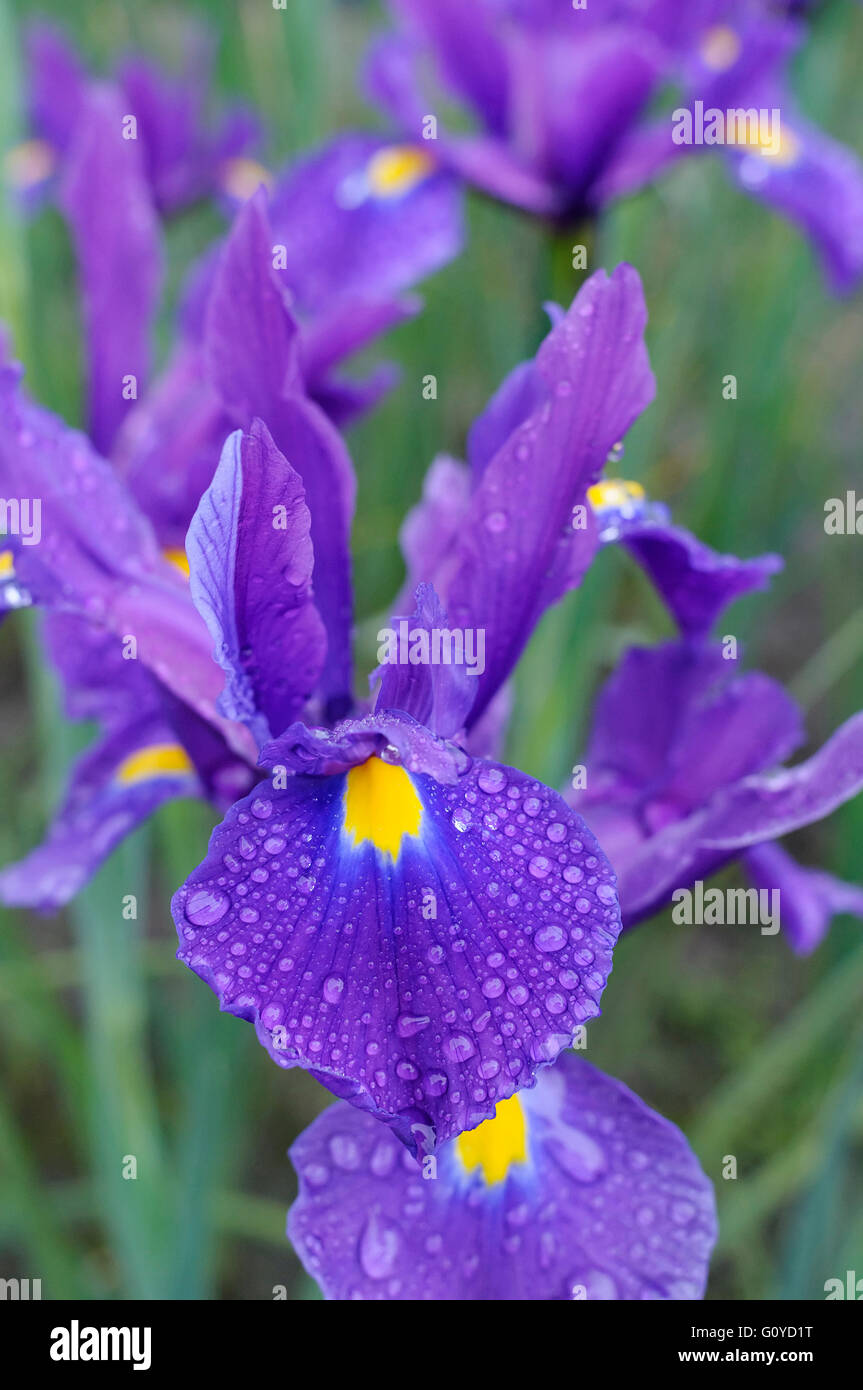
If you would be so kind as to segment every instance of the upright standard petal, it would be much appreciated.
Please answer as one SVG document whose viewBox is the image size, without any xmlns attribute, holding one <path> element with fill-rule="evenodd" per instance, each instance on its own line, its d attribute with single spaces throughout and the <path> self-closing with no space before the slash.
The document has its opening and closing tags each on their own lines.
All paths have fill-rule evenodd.
<svg viewBox="0 0 863 1390">
<path fill-rule="evenodd" d="M 481 0 L 468 7 L 459 0 L 436 0 L 432 5 L 425 0 L 393 0 L 393 8 L 414 26 L 432 48 L 445 78 L 457 93 L 472 106 L 488 129 L 495 134 L 504 134 L 508 129 L 510 113 L 509 71 L 507 48 L 495 22 L 494 7 Z"/>
<path fill-rule="evenodd" d="M 261 188 L 240 210 L 223 249 L 207 303 L 204 330 L 204 349 L 208 375 L 229 414 L 239 423 L 250 423 L 253 416 L 267 416 L 286 393 L 303 389 L 299 373 L 297 326 L 289 308 L 289 299 L 273 270 L 272 234 L 267 219 L 265 190 Z"/>
<path fill-rule="evenodd" d="M 161 280 L 161 243 L 159 226 L 143 167 L 140 146 L 116 91 L 94 88 L 79 122 L 65 171 L 61 199 L 76 248 L 82 289 L 89 369 L 88 406 L 89 431 L 98 450 L 107 454 L 131 403 L 141 395 L 149 372 L 152 328 Z"/>
<path fill-rule="evenodd" d="M 87 75 L 77 55 L 60 30 L 42 21 L 28 26 L 26 34 L 26 55 L 29 72 L 28 101 L 31 126 L 35 133 L 53 149 L 62 153 L 67 150 L 87 97 Z"/>
<path fill-rule="evenodd" d="M 384 1119 L 413 1152 L 426 1152 L 493 1114 L 496 1103 L 532 1082 L 598 1011 L 619 923 L 613 875 L 593 837 L 557 794 L 510 768 L 477 762 L 446 783 L 363 752 L 364 760 L 328 777 L 286 774 L 285 766 L 235 806 L 213 836 L 207 858 L 175 896 L 173 910 L 181 945 L 179 957 L 214 988 L 224 1009 L 254 1022 L 260 1040 L 280 1066 L 306 1068 L 338 1095 Z"/>
<path fill-rule="evenodd" d="M 215 656 L 226 673 L 226 687 L 218 702 L 224 716 L 248 724 L 260 746 L 296 719 L 316 685 L 326 655 L 326 633 L 312 598 L 313 553 L 310 538 L 310 519 L 300 479 L 277 449 L 266 427 L 256 420 L 247 435 L 238 430 L 227 440 L 213 482 L 201 500 L 187 538 L 192 596 L 216 643 Z"/>
<path fill-rule="evenodd" d="M 290 1155 L 299 1176 L 299 1195 L 288 1216 L 288 1235 L 309 1274 L 319 1282 L 326 1298 L 451 1301 L 689 1300 L 702 1298 L 717 1230 L 713 1190 L 681 1132 L 625 1087 L 570 1053 L 540 1076 L 536 1088 L 500 1102 L 495 1117 L 444 1147 L 433 1171 L 405 1154 L 371 1117 L 340 1103 L 330 1107 L 293 1144 Z"/>
<path fill-rule="evenodd" d="M 511 670 L 544 610 L 579 582 L 597 548 L 596 528 L 586 510 L 586 490 L 598 478 L 609 451 L 651 401 L 655 387 L 643 339 L 646 313 L 639 277 L 625 264 L 610 277 L 599 271 L 583 286 L 566 315 L 555 326 L 537 353 L 536 370 L 543 386 L 544 401 L 520 424 L 486 465 L 473 492 L 469 510 L 436 574 L 421 576 L 434 581 L 454 624 L 485 628 L 488 659 L 470 718 L 475 722 Z M 452 576 L 442 583 L 440 571 Z"/>
<path fill-rule="evenodd" d="M 304 392 L 295 351 L 294 326 L 281 285 L 273 268 L 273 236 L 267 218 L 265 193 L 261 190 L 239 213 L 220 259 L 206 317 L 205 350 L 214 383 L 226 410 L 236 425 L 248 430 L 254 415 L 260 415 L 271 431 L 277 447 L 300 476 L 311 518 L 316 603 L 327 630 L 328 646 L 320 685 L 336 718 L 349 707 L 351 696 L 351 643 L 352 601 L 349 537 L 356 487 L 352 464 L 339 433 Z"/>
</svg>

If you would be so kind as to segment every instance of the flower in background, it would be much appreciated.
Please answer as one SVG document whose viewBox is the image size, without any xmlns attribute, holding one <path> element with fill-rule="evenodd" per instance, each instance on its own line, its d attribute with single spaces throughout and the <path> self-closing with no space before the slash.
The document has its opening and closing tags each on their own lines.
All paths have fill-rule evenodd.
<svg viewBox="0 0 863 1390">
<path fill-rule="evenodd" d="M 673 113 L 701 102 L 704 109 L 781 111 L 781 137 L 770 144 L 750 130 L 746 144 L 725 147 L 731 173 L 740 186 L 798 223 L 811 238 L 833 286 L 840 291 L 853 287 L 863 270 L 863 167 L 851 152 L 813 127 L 796 109 L 787 88 L 787 69 L 806 32 L 801 25 L 759 0 L 693 0 L 682 9 L 677 0 L 619 0 L 577 8 L 551 0 L 479 0 L 467 7 L 458 0 L 391 0 L 400 28 L 375 43 L 367 67 L 367 88 L 406 138 L 487 194 L 561 223 L 596 214 L 610 201 L 639 190 L 686 154 L 715 147 L 675 143 Z M 471 135 L 429 125 L 429 115 L 438 109 L 434 89 L 425 85 L 423 61 L 430 52 L 439 87 L 469 111 L 477 128 Z M 672 85 L 678 91 L 673 103 L 665 96 Z"/>
<path fill-rule="evenodd" d="M 214 130 L 209 128 L 206 111 L 213 57 L 211 39 L 197 28 L 188 34 L 184 71 L 173 77 L 140 55 L 131 56 L 121 64 L 115 78 L 122 118 L 134 117 L 151 198 L 161 214 L 167 215 L 205 197 L 224 197 L 232 203 L 247 196 L 263 172 L 248 155 L 260 140 L 259 122 L 246 107 L 234 106 Z M 29 200 L 47 192 L 59 181 L 77 140 L 79 124 L 94 93 L 102 84 L 91 77 L 61 30 L 44 23 L 32 24 L 27 35 L 28 87 L 31 137 L 7 157 L 7 170 L 12 182 Z"/>
<path fill-rule="evenodd" d="M 397 371 L 385 362 L 360 382 L 341 373 L 344 361 L 421 308 L 421 299 L 406 291 L 457 256 L 463 243 L 461 197 L 452 177 L 420 171 L 410 180 L 375 182 L 369 172 L 399 158 L 396 151 L 367 136 L 342 136 L 279 175 L 268 199 L 261 189 L 254 195 L 255 214 L 241 213 L 227 248 L 217 246 L 192 269 L 183 297 L 174 352 L 146 398 L 129 413 L 113 453 L 145 507 L 163 517 L 165 544 L 180 548 L 197 502 L 212 477 L 224 438 L 232 427 L 211 377 L 220 314 L 229 315 L 233 293 L 242 293 L 244 255 L 265 257 L 282 288 L 296 326 L 296 353 L 306 391 L 336 424 L 344 426 L 375 405 L 397 378 Z M 229 255 L 233 259 L 232 284 L 215 300 L 213 290 Z M 104 245 L 106 235 L 91 239 L 94 246 Z M 116 380 L 118 362 L 107 369 Z M 359 198 L 358 180 L 367 191 Z M 245 235 L 245 247 L 235 245 Z"/>
<path fill-rule="evenodd" d="M 702 1298 L 716 1229 L 714 1192 L 682 1134 L 624 1086 L 570 1052 L 538 1077 L 537 1086 L 500 1103 L 495 1116 L 441 1149 L 434 1178 L 369 1116 L 341 1102 L 327 1109 L 293 1144 L 290 1154 L 299 1175 L 299 1195 L 288 1216 L 288 1235 L 305 1267 L 329 1299 L 458 1300 L 685 1300 Z"/>
<path fill-rule="evenodd" d="M 673 896 L 738 857 L 757 889 L 780 889 L 781 925 L 794 950 L 803 954 L 817 947 L 835 914 L 847 912 L 863 918 L 863 890 L 817 870 L 801 868 L 776 841 L 797 828 L 816 822 L 863 790 L 863 712 L 851 717 L 812 757 L 790 768 L 781 766 L 805 741 L 801 712 L 780 684 L 759 672 L 742 673 L 736 648 L 709 638 L 709 630 L 729 601 L 766 584 L 782 563 L 773 555 L 747 561 L 717 554 L 668 522 L 665 509 L 651 505 L 633 485 L 614 483 L 595 489 L 592 497 L 604 541 L 622 543 L 647 572 L 681 628 L 681 640 L 628 650 L 598 697 L 591 739 L 584 759 L 588 787 L 566 796 L 594 825 L 618 875 L 624 926 L 629 927 L 660 910 Z"/>
</svg>

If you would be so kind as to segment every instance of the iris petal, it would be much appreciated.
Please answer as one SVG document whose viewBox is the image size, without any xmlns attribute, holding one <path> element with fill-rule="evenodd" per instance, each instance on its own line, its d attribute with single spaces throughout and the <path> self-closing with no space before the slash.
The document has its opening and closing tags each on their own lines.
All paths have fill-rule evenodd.
<svg viewBox="0 0 863 1390">
<path fill-rule="evenodd" d="M 620 922 L 612 872 L 589 831 L 555 793 L 508 767 L 475 762 L 455 785 L 442 785 L 426 774 L 407 774 L 422 811 L 418 826 L 405 820 L 397 848 L 346 828 L 346 775 L 290 777 L 282 790 L 266 782 L 234 807 L 212 838 L 208 857 L 175 896 L 174 912 L 181 943 L 180 957 L 216 990 L 223 1008 L 255 1022 L 260 1040 L 280 1065 L 311 1069 L 329 1088 L 386 1119 L 411 1150 L 425 1151 L 489 1117 L 498 1101 L 532 1082 L 598 1011 Z"/>
<path fill-rule="evenodd" d="M 535 1090 L 521 1093 L 515 1103 L 523 1109 L 527 1154 L 490 1185 L 481 1167 L 464 1168 L 457 1141 L 438 1154 L 436 1172 L 420 1166 L 370 1117 L 340 1103 L 327 1109 L 294 1144 L 290 1153 L 299 1175 L 299 1196 L 289 1214 L 288 1234 L 306 1268 L 330 1299 L 526 1300 L 695 1299 L 702 1297 L 717 1224 L 712 1189 L 681 1133 L 621 1084 L 570 1053 L 541 1075 Z"/>
</svg>

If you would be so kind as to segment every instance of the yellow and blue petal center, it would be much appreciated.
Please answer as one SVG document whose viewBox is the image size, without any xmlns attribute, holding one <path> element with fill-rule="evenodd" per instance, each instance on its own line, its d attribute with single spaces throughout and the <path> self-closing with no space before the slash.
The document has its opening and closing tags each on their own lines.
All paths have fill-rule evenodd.
<svg viewBox="0 0 863 1390">
<path fill-rule="evenodd" d="M 484 1121 L 475 1129 L 463 1132 L 455 1141 L 459 1159 L 468 1173 L 480 1167 L 486 1185 L 490 1186 L 505 1180 L 513 1165 L 525 1163 L 527 1156 L 527 1131 L 523 1108 L 518 1093 L 498 1103 L 494 1116 Z"/>
<path fill-rule="evenodd" d="M 613 512 L 618 513 L 627 518 L 637 517 L 646 499 L 645 491 L 642 485 L 634 481 L 619 479 L 608 479 L 593 485 L 587 489 L 587 499 L 595 513 L 602 514 Z"/>
<path fill-rule="evenodd" d="M 420 147 L 408 145 L 386 147 L 376 152 L 369 162 L 366 172 L 371 193 L 378 198 L 392 198 L 404 196 L 426 179 L 434 171 L 435 165 L 430 155 Z"/>
<path fill-rule="evenodd" d="M 422 813 L 422 805 L 410 776 L 401 766 L 387 763 L 377 757 L 371 757 L 365 763 L 348 770 L 344 795 L 344 830 L 351 838 L 355 848 L 368 840 L 378 849 L 396 859 L 404 837 L 418 835 Z"/>
</svg>

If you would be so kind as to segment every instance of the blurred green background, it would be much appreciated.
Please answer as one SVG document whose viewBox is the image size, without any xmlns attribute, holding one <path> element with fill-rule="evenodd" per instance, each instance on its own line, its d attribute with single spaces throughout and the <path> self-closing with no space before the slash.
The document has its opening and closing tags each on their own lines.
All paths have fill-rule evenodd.
<svg viewBox="0 0 863 1390">
<path fill-rule="evenodd" d="M 210 990 L 177 963 L 168 894 L 201 856 L 210 821 L 203 807 L 170 806 L 115 857 L 69 911 L 55 918 L 0 913 L 0 1276 L 42 1278 L 43 1298 L 271 1298 L 278 1285 L 293 1299 L 317 1297 L 283 1236 L 285 1213 L 296 1187 L 284 1150 L 330 1097 L 302 1072 L 279 1073 L 243 1022 L 218 1014 Z M 591 237 L 591 269 L 629 259 L 642 272 L 651 316 L 647 339 L 658 382 L 657 400 L 631 434 L 622 470 L 674 505 L 676 518 L 720 549 L 782 552 L 788 565 L 772 592 L 741 603 L 730 618 L 752 664 L 787 682 L 807 710 L 812 747 L 863 703 L 863 571 L 859 538 L 824 536 L 823 502 L 863 483 L 859 464 L 862 301 L 829 299 L 803 237 L 729 185 L 720 162 L 704 157 L 615 211 Z M 679 928 L 662 916 L 624 938 L 587 1054 L 684 1128 L 717 1186 L 721 1228 L 708 1297 L 822 1299 L 825 1279 L 863 1270 L 863 944 L 860 925 L 842 918 L 814 958 L 796 961 L 781 940 L 742 929 Z M 471 198 L 469 244 L 462 259 L 425 285 L 426 311 L 374 350 L 403 364 L 403 383 L 349 438 L 361 485 L 355 536 L 360 668 L 366 669 L 380 612 L 402 580 L 396 531 L 436 451 L 462 452 L 466 428 L 508 367 L 535 349 L 543 330 L 542 299 L 568 297 L 581 281 L 534 223 Z M 218 37 L 218 94 L 246 96 L 264 117 L 271 168 L 344 126 L 380 124 L 356 94 L 355 67 L 382 15 L 375 3 L 295 0 L 280 14 L 265 0 L 0 1 L 0 145 L 9 149 L 21 135 L 20 25 L 37 15 L 61 20 L 91 64 L 105 69 L 120 49 L 140 46 L 171 63 L 189 17 L 206 19 Z M 562 784 L 582 748 L 594 693 L 624 646 L 669 632 L 663 611 L 621 555 L 605 554 L 582 588 L 544 621 L 520 670 L 508 760 L 552 784 Z M 0 305 L 37 398 L 70 420 L 81 422 L 81 354 L 73 263 L 63 222 L 50 208 L 23 225 L 6 202 L 0 227 Z M 51 681 L 41 667 L 28 614 L 0 628 L 0 863 L 19 857 L 39 840 L 68 762 L 90 731 L 63 725 Z M 805 111 L 863 154 L 863 14 L 855 0 L 834 0 L 820 11 L 794 77 Z M 861 881 L 862 803 L 791 841 L 802 860 Z M 218 212 L 200 207 L 168 228 L 170 283 L 160 333 L 165 352 L 180 274 L 222 228 Z M 122 920 L 120 899 L 138 893 L 139 921 Z M 422 401 L 421 378 L 438 375 L 439 400 Z M 738 376 L 738 401 L 721 399 L 725 374 Z M 737 1157 L 737 1181 L 721 1179 L 723 1156 Z M 137 1181 L 120 1176 L 126 1154 L 138 1158 Z"/>
</svg>

